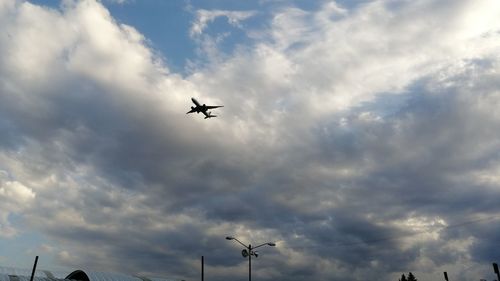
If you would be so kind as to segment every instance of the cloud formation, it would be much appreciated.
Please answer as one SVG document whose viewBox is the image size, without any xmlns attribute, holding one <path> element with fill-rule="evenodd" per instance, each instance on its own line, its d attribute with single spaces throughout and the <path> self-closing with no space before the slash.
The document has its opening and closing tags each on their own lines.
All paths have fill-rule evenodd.
<svg viewBox="0 0 500 281">
<path fill-rule="evenodd" d="M 51 240 L 42 247 L 51 249 L 60 265 L 132 273 L 144 273 L 196 279 L 200 255 L 206 255 L 208 275 L 219 280 L 246 280 L 246 271 L 237 246 L 223 239 L 230 234 L 250 243 L 278 241 L 276 248 L 263 248 L 252 273 L 260 280 L 364 280 L 375 275 L 378 280 L 395 280 L 401 273 L 411 271 L 424 281 L 440 274 L 444 268 L 465 280 L 484 276 L 487 265 L 497 257 L 493 250 L 498 241 L 499 140 L 500 115 L 496 113 L 500 100 L 498 89 L 500 4 L 493 0 L 445 2 L 428 0 L 412 2 L 376 1 L 348 8 L 334 2 L 325 2 L 316 12 L 286 6 L 275 11 L 265 29 L 254 31 L 253 44 L 239 47 L 223 60 L 212 61 L 185 77 L 171 72 L 145 43 L 145 38 L 133 27 L 117 22 L 101 3 L 93 0 L 65 1 L 58 11 L 22 1 L 2 0 L 0 8 L 0 90 L 0 201 L 0 235 L 14 239 L 19 231 L 39 232 Z M 254 13 L 200 10 L 190 34 L 200 34 L 209 22 L 222 15 L 236 26 Z M 186 114 L 192 96 L 206 104 L 225 104 L 214 121 Z M 13 214 L 22 218 L 26 226 L 18 230 L 10 219 Z"/>
<path fill-rule="evenodd" d="M 217 17 L 226 17 L 229 24 L 233 26 L 241 28 L 240 22 L 245 20 L 255 15 L 257 11 L 239 11 L 217 10 L 207 10 L 201 9 L 196 11 L 196 18 L 191 27 L 190 32 L 191 37 L 195 37 L 201 35 L 206 28 L 209 23 L 214 21 Z"/>
</svg>

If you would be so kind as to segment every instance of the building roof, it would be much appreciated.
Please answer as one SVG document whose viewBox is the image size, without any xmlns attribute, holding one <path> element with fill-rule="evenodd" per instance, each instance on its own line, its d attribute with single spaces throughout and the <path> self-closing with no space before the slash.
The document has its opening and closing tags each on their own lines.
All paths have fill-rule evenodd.
<svg viewBox="0 0 500 281">
<path fill-rule="evenodd" d="M 33 281 L 65 281 L 69 280 L 86 281 L 177 281 L 173 279 L 158 278 L 139 276 L 135 276 L 119 273 L 99 272 L 83 270 L 75 270 L 71 272 L 58 271 L 36 270 Z M 0 281 L 30 281 L 31 274 L 31 270 L 25 269 L 20 269 L 9 267 L 0 267 Z"/>
</svg>

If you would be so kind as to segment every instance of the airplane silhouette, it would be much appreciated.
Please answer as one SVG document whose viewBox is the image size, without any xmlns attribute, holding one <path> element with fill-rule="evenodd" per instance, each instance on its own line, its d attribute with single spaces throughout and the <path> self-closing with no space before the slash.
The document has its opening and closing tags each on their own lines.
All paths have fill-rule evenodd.
<svg viewBox="0 0 500 281">
<path fill-rule="evenodd" d="M 197 113 L 203 113 L 205 116 L 204 120 L 205 119 L 216 117 L 218 117 L 216 115 L 212 115 L 210 111 L 207 110 L 212 109 L 223 107 L 224 106 L 208 106 L 204 104 L 200 105 L 200 104 L 195 98 L 191 98 L 192 102 L 197 106 L 191 106 L 191 110 L 186 113 L 187 114 L 196 112 Z"/>
</svg>

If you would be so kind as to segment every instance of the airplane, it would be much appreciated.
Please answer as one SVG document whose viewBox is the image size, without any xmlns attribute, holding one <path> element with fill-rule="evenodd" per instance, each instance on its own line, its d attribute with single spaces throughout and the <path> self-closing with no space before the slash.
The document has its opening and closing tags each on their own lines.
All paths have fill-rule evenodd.
<svg viewBox="0 0 500 281">
<path fill-rule="evenodd" d="M 187 114 L 196 112 L 197 113 L 202 113 L 206 116 L 205 117 L 204 119 L 208 119 L 210 118 L 217 117 L 216 115 L 212 115 L 210 111 L 207 110 L 212 109 L 223 107 L 224 106 L 208 106 L 204 104 L 200 105 L 200 104 L 195 98 L 191 98 L 192 102 L 197 106 L 191 106 L 191 110 L 186 113 Z"/>
</svg>

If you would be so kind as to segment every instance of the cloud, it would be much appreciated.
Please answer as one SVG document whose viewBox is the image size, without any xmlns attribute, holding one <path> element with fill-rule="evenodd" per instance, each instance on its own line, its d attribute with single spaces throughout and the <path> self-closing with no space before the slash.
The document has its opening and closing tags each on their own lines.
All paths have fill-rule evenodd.
<svg viewBox="0 0 500 281">
<path fill-rule="evenodd" d="M 134 0 L 106 0 L 107 2 L 120 4 L 124 4 L 132 2 Z"/>
<path fill-rule="evenodd" d="M 207 271 L 220 280 L 244 280 L 246 275 L 238 246 L 223 239 L 231 234 L 248 243 L 279 241 L 277 248 L 262 248 L 254 273 L 260 280 L 338 280 L 393 279 L 410 270 L 423 280 L 450 268 L 465 280 L 480 275 L 483 265 L 495 257 L 491 250 L 497 242 L 498 154 L 498 56 L 500 5 L 493 1 L 458 1 L 444 4 L 438 1 L 400 2 L 378 1 L 347 8 L 335 3 L 324 3 L 321 9 L 306 11 L 293 6 L 276 9 L 253 41 L 222 58 L 197 68 L 187 77 L 172 72 L 145 43 L 145 38 L 134 27 L 118 23 L 99 1 L 67 1 L 59 11 L 24 2 L 4 1 L 0 8 L 0 63 L 0 196 L 5 203 L 0 208 L 2 234 L 14 240 L 19 231 L 41 232 L 50 241 L 39 247 L 54 254 L 60 265 L 195 279 L 201 254 L 207 256 Z M 225 16 L 235 27 L 256 13 L 218 10 L 200 10 L 190 32 L 200 35 L 214 18 Z M 207 104 L 223 104 L 218 118 L 208 121 L 186 113 L 192 96 Z M 9 213 L 22 217 L 25 227 L 18 230 Z"/>
<path fill-rule="evenodd" d="M 193 23 L 190 30 L 190 36 L 193 37 L 201 35 L 206 28 L 209 22 L 213 22 L 216 18 L 221 17 L 226 17 L 229 24 L 235 27 L 241 28 L 240 22 L 245 20 L 255 15 L 257 11 L 239 11 L 217 10 L 207 10 L 201 9 L 196 11 L 196 19 Z"/>
<path fill-rule="evenodd" d="M 32 189 L 17 181 L 11 181 L 7 172 L 0 170 L 0 199 L 3 202 L 0 208 L 0 236 L 8 237 L 12 237 L 17 234 L 17 230 L 11 224 L 9 220 L 9 216 L 22 213 L 26 210 L 28 205 L 33 203 L 36 195 Z"/>
</svg>

